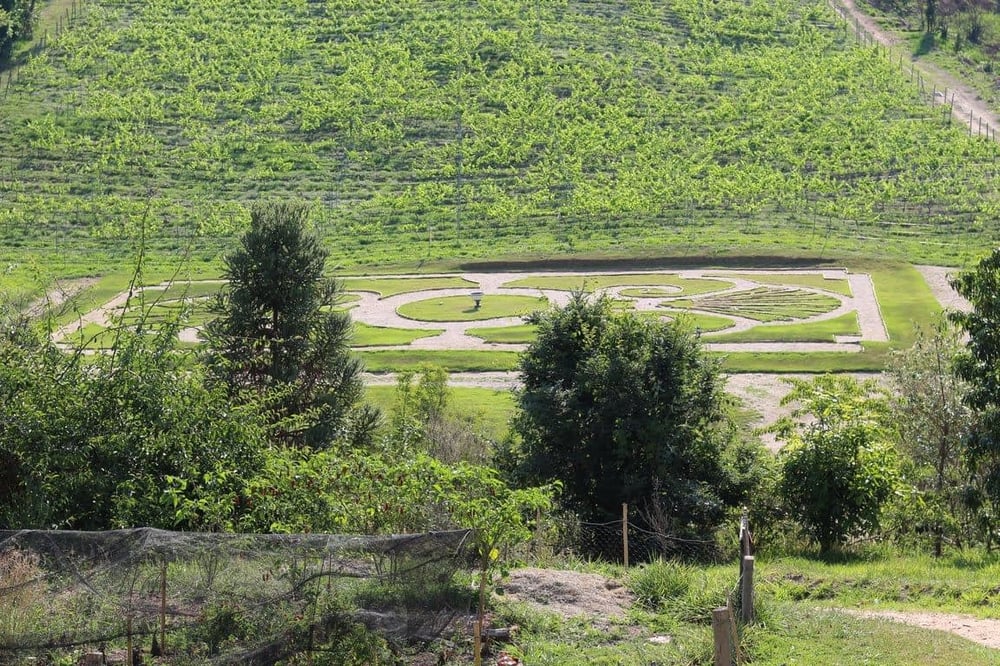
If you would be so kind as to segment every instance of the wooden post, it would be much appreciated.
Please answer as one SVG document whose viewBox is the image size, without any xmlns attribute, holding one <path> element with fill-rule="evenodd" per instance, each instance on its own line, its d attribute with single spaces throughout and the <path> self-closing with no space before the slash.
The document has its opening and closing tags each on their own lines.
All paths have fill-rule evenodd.
<svg viewBox="0 0 1000 666">
<path fill-rule="evenodd" d="M 626 570 L 629 566 L 629 555 L 628 532 L 628 503 L 622 503 L 622 522 L 623 556 L 623 560 Z"/>
<path fill-rule="evenodd" d="M 160 595 L 161 593 L 160 606 L 160 649 L 162 654 L 166 653 L 165 633 L 166 611 L 167 568 L 167 563 L 165 559 L 161 564 Z"/>
<path fill-rule="evenodd" d="M 732 666 L 732 657 L 733 651 L 730 615 L 729 608 L 724 606 L 716 608 L 712 611 L 712 622 L 714 642 L 714 666 Z"/>
<path fill-rule="evenodd" d="M 749 624 L 754 622 L 754 564 L 755 558 L 751 555 L 747 555 L 743 559 L 741 586 L 741 619 L 744 624 Z"/>
<path fill-rule="evenodd" d="M 132 617 L 131 603 L 130 605 L 126 620 L 126 631 L 127 635 L 126 652 L 126 660 L 125 662 L 126 666 L 134 666 L 133 655 Z"/>
</svg>

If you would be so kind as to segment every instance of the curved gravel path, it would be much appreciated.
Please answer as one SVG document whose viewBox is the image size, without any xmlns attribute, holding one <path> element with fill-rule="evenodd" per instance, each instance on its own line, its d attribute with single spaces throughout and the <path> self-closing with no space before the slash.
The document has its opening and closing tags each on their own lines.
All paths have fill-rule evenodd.
<svg viewBox="0 0 1000 666">
<path fill-rule="evenodd" d="M 477 273 L 461 273 L 461 277 L 479 285 L 476 289 L 487 298 L 492 294 L 544 296 L 553 304 L 564 305 L 571 296 L 570 291 L 532 288 L 509 288 L 502 285 L 518 280 L 557 276 L 580 277 L 581 287 L 586 277 L 605 275 L 652 275 L 669 274 L 688 279 L 715 279 L 729 284 L 712 295 L 719 295 L 748 290 L 763 285 L 753 280 L 754 274 L 820 274 L 830 279 L 847 279 L 853 296 L 845 296 L 796 284 L 795 289 L 837 297 L 841 301 L 839 306 L 825 313 L 802 319 L 796 322 L 821 321 L 838 317 L 853 310 L 857 313 L 861 336 L 825 343 L 801 342 L 711 343 L 712 335 L 736 332 L 759 326 L 761 322 L 729 314 L 735 325 L 722 331 L 705 333 L 706 348 L 713 351 L 734 352 L 859 352 L 863 341 L 888 341 L 872 283 L 868 275 L 829 269 L 775 271 L 730 270 L 723 277 L 717 269 L 655 271 L 592 271 Z M 372 326 L 444 331 L 438 335 L 418 339 L 408 345 L 393 345 L 366 347 L 370 351 L 431 349 L 442 350 L 498 350 L 521 351 L 526 345 L 490 343 L 466 333 L 471 328 L 507 326 L 523 323 L 521 317 L 512 317 L 460 322 L 429 322 L 407 319 L 397 314 L 397 308 L 403 304 L 440 297 L 469 295 L 473 288 L 456 289 L 449 288 L 405 293 L 383 298 L 371 292 L 358 292 L 361 297 L 351 314 L 355 320 Z M 632 300 L 636 311 L 658 311 L 667 314 L 671 295 L 663 298 L 642 298 Z M 609 287 L 598 291 L 615 297 L 624 289 L 632 289 L 639 285 Z M 696 309 L 685 309 L 693 313 L 718 314 Z M 379 277 L 392 278 L 413 277 L 400 275 Z"/>
</svg>

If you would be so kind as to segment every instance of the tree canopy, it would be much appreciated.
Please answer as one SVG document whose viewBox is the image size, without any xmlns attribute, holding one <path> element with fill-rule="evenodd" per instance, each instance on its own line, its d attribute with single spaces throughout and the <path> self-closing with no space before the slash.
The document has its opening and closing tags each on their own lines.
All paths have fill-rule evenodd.
<svg viewBox="0 0 1000 666">
<path fill-rule="evenodd" d="M 1000 513 L 1000 247 L 979 262 L 974 270 L 963 272 L 952 281 L 952 286 L 972 304 L 970 312 L 951 312 L 950 317 L 969 336 L 966 348 L 956 359 L 955 372 L 970 385 L 965 400 L 975 413 L 974 423 L 966 439 L 965 456 L 968 466 L 970 482 L 966 495 L 966 501 L 978 514 L 982 522 L 983 534 L 988 545 L 997 537 L 996 531 Z"/>
<path fill-rule="evenodd" d="M 738 503 L 744 491 L 736 467 L 753 468 L 756 456 L 740 456 L 734 443 L 734 430 L 728 417 L 718 363 L 706 356 L 696 333 L 682 322 L 664 322 L 626 313 L 616 313 L 607 298 L 592 300 L 577 292 L 566 306 L 531 316 L 538 329 L 538 338 L 523 355 L 520 370 L 523 387 L 518 394 L 518 413 L 513 424 L 522 441 L 505 463 L 515 474 L 533 482 L 561 481 L 563 505 L 589 520 L 606 520 L 619 515 L 621 503 L 627 502 L 664 523 L 656 526 L 674 533 L 703 534 L 720 522 L 726 506 Z"/>
</svg>

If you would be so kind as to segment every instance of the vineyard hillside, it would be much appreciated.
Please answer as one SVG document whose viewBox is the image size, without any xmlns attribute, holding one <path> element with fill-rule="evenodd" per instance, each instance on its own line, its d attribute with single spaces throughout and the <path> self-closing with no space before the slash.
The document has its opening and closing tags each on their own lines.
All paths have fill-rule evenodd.
<svg viewBox="0 0 1000 666">
<path fill-rule="evenodd" d="M 997 144 L 956 124 L 895 55 L 859 42 L 853 30 L 823 0 L 585 0 L 386 0 L 86 0 L 66 12 L 31 59 L 9 75 L 0 95 L 0 261 L 9 279 L 41 266 L 55 274 L 78 275 L 129 263 L 141 239 L 151 260 L 165 265 L 183 254 L 210 273 L 248 220 L 248 203 L 258 199 L 302 199 L 314 205 L 314 217 L 340 266 L 578 253 L 878 254 L 951 265 L 998 240 Z"/>
</svg>

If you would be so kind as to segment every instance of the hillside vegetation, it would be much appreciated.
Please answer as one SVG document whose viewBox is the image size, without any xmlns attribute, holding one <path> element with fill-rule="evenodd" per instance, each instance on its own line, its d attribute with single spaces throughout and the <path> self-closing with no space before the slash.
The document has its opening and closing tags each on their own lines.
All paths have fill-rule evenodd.
<svg viewBox="0 0 1000 666">
<path fill-rule="evenodd" d="M 996 239 L 996 145 L 967 135 L 917 98 L 915 87 L 882 54 L 855 45 L 850 33 L 820 1 L 527 2 L 226 0 L 96 0 L 20 72 L 0 103 L 0 237 L 15 272 L 37 258 L 61 274 L 102 270 L 132 256 L 142 234 L 155 259 L 185 251 L 216 270 L 218 253 L 247 222 L 246 203 L 260 197 L 314 201 L 317 219 L 337 260 L 351 265 L 534 253 L 731 250 L 765 253 L 863 251 L 949 262 Z"/>
</svg>

